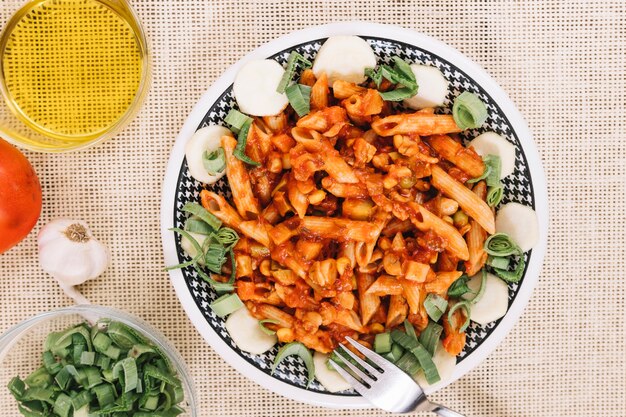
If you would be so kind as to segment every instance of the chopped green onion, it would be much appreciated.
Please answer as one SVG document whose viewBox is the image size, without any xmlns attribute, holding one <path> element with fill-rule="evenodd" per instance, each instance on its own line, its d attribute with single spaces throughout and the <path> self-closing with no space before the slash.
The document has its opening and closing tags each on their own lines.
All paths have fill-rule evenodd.
<svg viewBox="0 0 626 417">
<path fill-rule="evenodd" d="M 218 243 L 210 243 L 207 249 L 204 257 L 205 261 L 206 268 L 210 271 L 216 273 L 221 273 L 222 267 L 226 261 L 226 255 L 227 249 L 222 245 Z"/>
<path fill-rule="evenodd" d="M 300 117 L 307 115 L 310 111 L 310 101 L 311 87 L 304 85 L 298 84 L 294 84 L 286 88 L 285 92 L 289 101 L 289 102 L 292 107 Z"/>
<path fill-rule="evenodd" d="M 433 384 L 437 382 L 441 379 L 436 366 L 433 361 L 430 353 L 420 344 L 418 344 L 417 347 L 410 351 L 416 356 L 420 365 L 423 370 L 425 378 L 429 384 Z"/>
<path fill-rule="evenodd" d="M 294 51 L 292 51 L 288 57 L 287 66 L 283 75 L 276 90 L 280 94 L 285 93 L 295 73 L 297 64 L 300 63 L 302 64 L 303 68 L 308 68 L 312 66 L 312 63 L 300 54 Z"/>
<path fill-rule="evenodd" d="M 398 330 L 393 330 L 391 333 L 392 340 L 406 350 L 410 350 L 414 348 L 418 343 L 417 339 L 415 339 L 409 335 Z"/>
<path fill-rule="evenodd" d="M 296 355 L 302 359 L 308 371 L 307 387 L 313 379 L 315 374 L 315 369 L 311 352 L 301 342 L 291 342 L 281 347 L 276 356 L 271 370 L 271 374 L 274 374 L 279 364 L 288 356 Z"/>
<path fill-rule="evenodd" d="M 487 204 L 491 207 L 496 207 L 502 200 L 504 194 L 503 192 L 504 190 L 502 184 L 497 185 L 499 186 L 489 187 L 486 197 Z"/>
<path fill-rule="evenodd" d="M 439 325 L 433 321 L 429 321 L 428 326 L 420 333 L 419 341 L 432 356 L 433 356 L 443 330 L 443 327 Z"/>
<path fill-rule="evenodd" d="M 136 389 L 138 380 L 138 371 L 136 362 L 134 358 L 128 357 L 116 363 L 113 369 L 114 377 L 119 378 L 123 371 L 124 379 L 123 385 L 125 394 Z"/>
<path fill-rule="evenodd" d="M 191 216 L 191 217 L 187 219 L 185 223 L 184 230 L 190 233 L 195 233 L 207 236 L 214 233 L 214 229 L 205 222 L 199 218 L 195 216 Z"/>
<path fill-rule="evenodd" d="M 233 156 L 247 164 L 259 167 L 260 163 L 253 160 L 246 155 L 245 152 L 248 134 L 253 121 L 252 119 L 248 119 L 243 125 L 238 135 L 237 144 L 233 152 Z"/>
<path fill-rule="evenodd" d="M 221 244 L 228 248 L 232 247 L 239 241 L 239 237 L 236 231 L 230 228 L 226 227 L 221 227 L 214 236 L 217 241 Z"/>
<path fill-rule="evenodd" d="M 415 330 L 413 326 L 409 321 L 405 319 L 403 325 L 404 323 L 404 326 L 406 334 L 407 335 L 412 339 L 416 341 L 418 340 L 417 337 Z"/>
<path fill-rule="evenodd" d="M 61 392 L 56 399 L 54 405 L 53 410 L 56 415 L 60 417 L 69 417 L 72 405 L 71 398 L 67 395 Z"/>
<path fill-rule="evenodd" d="M 18 376 L 14 376 L 10 381 L 8 385 L 8 388 L 11 393 L 18 401 L 23 397 L 26 387 L 25 383 Z"/>
<path fill-rule="evenodd" d="M 382 333 L 376 334 L 374 341 L 374 352 L 381 354 L 390 352 L 392 348 L 392 342 L 390 333 L 386 332 L 387 333 Z"/>
<path fill-rule="evenodd" d="M 235 109 L 231 109 L 223 121 L 230 126 L 230 130 L 237 134 L 239 133 L 247 121 L 253 121 L 250 117 L 242 113 Z"/>
<path fill-rule="evenodd" d="M 459 301 L 449 309 L 448 314 L 448 321 L 452 324 L 453 313 L 460 308 L 461 308 L 465 311 L 466 319 L 459 329 L 459 332 L 463 332 L 469 327 L 470 321 L 470 314 L 471 310 L 470 307 L 471 303 L 468 301 Z"/>
<path fill-rule="evenodd" d="M 472 298 L 466 298 L 466 299 L 470 304 L 474 304 L 478 302 L 483 296 L 486 288 L 487 273 L 486 269 L 482 268 L 482 274 L 480 286 L 478 290 Z"/>
<path fill-rule="evenodd" d="M 387 65 L 381 65 L 377 71 L 368 67 L 364 73 L 376 83 L 377 87 L 380 87 L 383 78 L 387 79 L 398 86 L 395 90 L 384 92 L 378 92 L 385 101 L 400 101 L 412 97 L 417 94 L 418 88 L 417 82 L 414 74 L 410 67 L 410 65 L 397 56 L 393 57 L 394 63 L 393 69 Z"/>
<path fill-rule="evenodd" d="M 510 259 L 506 257 L 495 257 L 490 255 L 487 260 L 486 264 L 495 268 L 503 269 L 507 269 L 509 267 L 510 263 Z"/>
<path fill-rule="evenodd" d="M 233 284 L 229 283 L 225 283 L 219 282 L 213 279 L 207 274 L 203 271 L 195 264 L 193 266 L 196 271 L 201 278 L 210 285 L 212 286 L 215 291 L 219 293 L 224 292 L 233 292 L 234 288 Z"/>
<path fill-rule="evenodd" d="M 517 265 L 513 271 L 509 271 L 505 269 L 493 268 L 495 274 L 505 281 L 511 283 L 515 283 L 519 282 L 523 275 L 525 267 L 525 259 L 523 254 L 519 254 L 519 259 Z"/>
<path fill-rule="evenodd" d="M 211 227 L 215 230 L 217 230 L 222 226 L 222 221 L 199 204 L 191 202 L 185 204 L 181 210 L 196 216 L 204 221 Z"/>
<path fill-rule="evenodd" d="M 166 271 L 183 268 L 190 266 L 196 265 L 199 260 L 204 256 L 204 251 L 203 249 L 193 236 L 192 236 L 186 231 L 182 229 L 178 228 L 170 228 L 169 230 L 179 234 L 184 237 L 188 239 L 194 247 L 197 253 L 196 257 L 189 261 L 173 266 L 169 266 L 165 268 Z"/>
<path fill-rule="evenodd" d="M 42 367 L 30 374 L 24 381 L 29 387 L 47 387 L 52 383 L 53 379 L 52 375 L 49 374 L 45 367 Z"/>
<path fill-rule="evenodd" d="M 445 312 L 447 308 L 447 301 L 442 297 L 438 295 L 433 293 L 429 293 L 424 301 L 424 307 L 429 317 L 434 321 L 438 321 Z"/>
<path fill-rule="evenodd" d="M 210 153 L 207 151 L 204 152 L 202 159 L 203 165 L 209 175 L 216 175 L 225 171 L 226 166 L 225 153 L 221 147 L 216 150 Z"/>
<path fill-rule="evenodd" d="M 144 387 L 147 393 L 155 393 L 158 400 L 152 417 L 173 417 L 184 411 L 176 405 L 184 400 L 181 382 L 175 375 L 164 357 L 156 346 L 143 345 L 147 339 L 132 327 L 120 322 L 107 320 L 97 322 L 93 327 L 85 324 L 52 334 L 46 339 L 42 362 L 47 364 L 31 374 L 23 381 L 17 377 L 13 378 L 7 387 L 18 402 L 18 409 L 25 417 L 56 417 L 136 416 L 142 409 Z M 122 358 L 112 368 L 110 358 Z M 65 356 L 55 356 L 53 352 L 61 352 Z M 142 357 L 140 351 L 152 353 Z M 62 367 L 57 372 L 55 363 Z M 54 376 L 47 368 L 55 371 Z M 95 351 L 87 349 L 92 346 Z M 141 356 L 141 361 L 135 360 Z"/>
<path fill-rule="evenodd" d="M 470 279 L 464 274 L 452 283 L 447 292 L 448 296 L 458 298 L 467 293 L 472 291 L 467 285 L 467 281 Z"/>
<path fill-rule="evenodd" d="M 453 118 L 458 127 L 463 130 L 470 128 L 478 128 L 485 122 L 488 116 L 487 110 L 485 104 L 481 101 L 479 97 L 472 93 L 466 91 L 459 95 L 455 100 L 453 106 Z"/>
<path fill-rule="evenodd" d="M 399 345 L 395 343 L 392 343 L 391 351 L 381 355 L 392 363 L 396 363 L 402 356 L 404 352 L 404 349 Z"/>
<path fill-rule="evenodd" d="M 209 305 L 212 310 L 220 317 L 225 317 L 245 306 L 243 303 L 238 296 L 239 295 L 232 293 L 234 294 L 226 294 L 221 296 Z"/>
<path fill-rule="evenodd" d="M 489 165 L 485 164 L 485 169 L 482 175 L 478 177 L 467 180 L 466 183 L 470 184 L 478 182 L 485 179 L 489 176 L 491 172 L 491 168 Z"/>
<path fill-rule="evenodd" d="M 61 364 L 54 355 L 50 351 L 46 351 L 43 355 L 43 363 L 46 369 L 51 375 L 55 375 L 61 370 L 63 366 Z"/>
<path fill-rule="evenodd" d="M 276 332 L 270 329 L 265 326 L 266 323 L 273 324 L 278 324 L 279 322 L 278 320 L 272 319 L 264 319 L 259 321 L 259 326 L 261 330 L 262 331 L 266 334 L 271 336 L 275 334 L 276 334 Z"/>
<path fill-rule="evenodd" d="M 485 164 L 490 167 L 490 171 L 486 178 L 486 182 L 487 186 L 492 187 L 500 185 L 501 165 L 501 160 L 499 156 L 490 154 L 483 157 Z"/>
<path fill-rule="evenodd" d="M 412 89 L 408 87 L 402 87 L 391 91 L 379 93 L 383 99 L 383 100 L 388 101 L 401 101 L 413 97 L 417 93 L 417 89 Z"/>
<path fill-rule="evenodd" d="M 497 233 L 492 235 L 487 238 L 484 244 L 484 249 L 487 254 L 493 256 L 498 256 L 500 257 L 505 256 L 516 255 L 520 255 L 522 252 L 520 248 L 507 234 L 503 233 Z"/>
<path fill-rule="evenodd" d="M 418 361 L 416 357 L 410 351 L 406 351 L 395 363 L 396 366 L 411 376 L 413 376 L 421 369 Z"/>
</svg>

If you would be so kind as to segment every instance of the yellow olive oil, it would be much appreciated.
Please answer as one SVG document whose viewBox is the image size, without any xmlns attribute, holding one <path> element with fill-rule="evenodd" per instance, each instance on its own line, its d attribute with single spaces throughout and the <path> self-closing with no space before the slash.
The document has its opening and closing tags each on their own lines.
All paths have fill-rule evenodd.
<svg viewBox="0 0 626 417">
<path fill-rule="evenodd" d="M 30 128 L 48 137 L 75 142 L 89 141 L 114 129 L 120 120 L 125 117 L 139 93 L 147 57 L 139 26 L 123 0 L 32 0 L 15 14 L 4 30 L 0 44 L 0 87 L 10 110 Z"/>
</svg>

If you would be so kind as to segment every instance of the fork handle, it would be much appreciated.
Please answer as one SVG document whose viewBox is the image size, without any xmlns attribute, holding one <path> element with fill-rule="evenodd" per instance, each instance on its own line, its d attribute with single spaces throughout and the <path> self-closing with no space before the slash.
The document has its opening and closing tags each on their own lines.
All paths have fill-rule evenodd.
<svg viewBox="0 0 626 417">
<path fill-rule="evenodd" d="M 441 405 L 434 403 L 430 403 L 430 411 L 442 417 L 466 417 L 461 414 L 456 412 Z"/>
</svg>

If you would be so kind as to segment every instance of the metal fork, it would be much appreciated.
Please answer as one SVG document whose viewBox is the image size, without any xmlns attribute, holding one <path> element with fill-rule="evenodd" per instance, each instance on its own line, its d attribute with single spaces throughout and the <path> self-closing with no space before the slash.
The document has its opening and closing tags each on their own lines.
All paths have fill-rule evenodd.
<svg viewBox="0 0 626 417">
<path fill-rule="evenodd" d="M 331 359 L 329 361 L 336 370 L 364 397 L 374 405 L 386 411 L 397 413 L 405 413 L 413 411 L 426 412 L 432 412 L 443 417 L 465 417 L 441 405 L 430 402 L 425 395 L 421 387 L 407 374 L 390 362 L 349 337 L 345 337 L 347 341 L 370 361 L 376 365 L 379 369 L 371 365 L 341 345 L 342 352 L 346 354 L 365 370 L 365 372 L 347 360 L 343 363 L 352 373 L 346 370 L 336 362 Z"/>
</svg>

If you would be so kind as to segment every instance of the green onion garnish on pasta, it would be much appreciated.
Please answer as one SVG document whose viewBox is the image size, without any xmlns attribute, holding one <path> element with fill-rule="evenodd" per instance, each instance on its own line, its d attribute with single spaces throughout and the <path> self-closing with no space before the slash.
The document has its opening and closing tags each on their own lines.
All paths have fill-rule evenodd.
<svg viewBox="0 0 626 417">
<path fill-rule="evenodd" d="M 412 339 L 416 341 L 418 340 L 417 337 L 414 327 L 406 318 L 403 323 L 404 325 L 406 335 L 407 335 Z"/>
<path fill-rule="evenodd" d="M 210 153 L 205 151 L 202 158 L 204 168 L 206 169 L 208 174 L 215 175 L 224 171 L 226 167 L 225 154 L 223 148 L 220 147 L 216 150 Z"/>
<path fill-rule="evenodd" d="M 443 327 L 430 319 L 426 328 L 420 333 L 419 341 L 431 355 L 434 355 L 436 348 L 443 330 Z"/>
<path fill-rule="evenodd" d="M 286 344 L 280 348 L 276 356 L 271 370 L 271 374 L 274 374 L 279 364 L 288 356 L 296 355 L 302 359 L 308 371 L 308 376 L 307 387 L 313 379 L 315 374 L 315 369 L 312 355 L 308 348 L 303 344 L 299 342 L 292 342 L 287 344 Z"/>
<path fill-rule="evenodd" d="M 501 183 L 499 183 L 499 186 L 489 187 L 486 197 L 487 204 L 491 207 L 496 207 L 501 201 L 503 197 L 503 193 L 504 189 Z"/>
<path fill-rule="evenodd" d="M 397 56 L 393 57 L 394 63 L 393 67 L 384 64 L 379 66 L 377 70 L 370 68 L 365 69 L 365 75 L 372 79 L 379 88 L 384 78 L 397 85 L 397 88 L 391 91 L 383 92 L 379 92 L 384 101 L 400 101 L 412 97 L 417 94 L 418 88 L 417 82 L 414 74 L 409 64 Z"/>
<path fill-rule="evenodd" d="M 233 294 L 225 294 L 221 296 L 209 305 L 212 310 L 216 313 L 216 315 L 223 318 L 245 306 L 239 298 L 237 294 L 231 293 Z"/>
<path fill-rule="evenodd" d="M 487 238 L 484 244 L 484 249 L 487 254 L 493 256 L 504 257 L 502 256 L 518 255 L 522 253 L 521 249 L 519 247 L 507 234 L 503 233 L 497 233 L 492 235 Z"/>
<path fill-rule="evenodd" d="M 429 293 L 424 301 L 424 307 L 429 317 L 435 322 L 439 320 L 446 310 L 448 305 L 447 300 L 442 297 L 438 295 L 433 293 Z"/>
<path fill-rule="evenodd" d="M 304 69 L 312 67 L 312 63 L 300 54 L 294 51 L 292 51 L 288 57 L 287 66 L 284 74 L 280 81 L 278 86 L 276 90 L 279 94 L 285 93 L 287 89 L 295 74 L 297 65 L 301 64 Z"/>
<path fill-rule="evenodd" d="M 185 223 L 184 230 L 191 233 L 195 233 L 205 235 L 207 236 L 214 233 L 214 229 L 210 226 L 203 220 L 196 216 L 190 216 Z"/>
<path fill-rule="evenodd" d="M 429 384 L 437 383 L 440 379 L 437 369 L 429 353 L 424 346 L 415 339 L 408 335 L 398 330 L 393 330 L 391 334 L 393 341 L 399 344 L 403 348 L 413 354 L 419 363 L 420 367 L 424 370 L 425 377 Z"/>
<path fill-rule="evenodd" d="M 464 130 L 470 128 L 478 128 L 485 122 L 488 116 L 487 110 L 485 104 L 481 101 L 479 97 L 472 93 L 466 91 L 459 95 L 455 100 L 453 106 L 453 117 L 458 127 Z"/>
<path fill-rule="evenodd" d="M 483 267 L 482 272 L 481 281 L 480 286 L 478 290 L 472 298 L 468 298 L 466 299 L 470 304 L 474 304 L 478 302 L 483 296 L 486 288 L 487 272 Z"/>
<path fill-rule="evenodd" d="M 222 224 L 221 220 L 208 211 L 198 203 L 188 203 L 183 206 L 182 211 L 184 211 L 200 218 L 215 230 L 218 230 Z"/>
<path fill-rule="evenodd" d="M 307 115 L 310 111 L 310 103 L 311 87 L 305 85 L 299 84 L 294 84 L 286 88 L 285 92 L 289 101 L 289 102 L 292 107 L 300 117 Z"/>
<path fill-rule="evenodd" d="M 465 312 L 466 319 L 464 323 L 459 327 L 459 332 L 464 332 L 468 328 L 470 323 L 471 303 L 470 301 L 459 301 L 451 307 L 448 311 L 448 321 L 452 324 L 454 312 L 459 309 L 463 309 Z"/>
<path fill-rule="evenodd" d="M 238 159 L 250 165 L 257 166 L 261 164 L 248 157 L 245 153 L 246 144 L 249 131 L 252 124 L 253 120 L 249 118 L 242 126 L 240 131 L 238 134 L 237 144 L 232 154 Z"/>
<path fill-rule="evenodd" d="M 466 293 L 471 292 L 471 289 L 467 286 L 467 282 L 469 279 L 468 275 L 463 275 L 452 283 L 447 292 L 448 296 L 458 298 Z"/>
<path fill-rule="evenodd" d="M 486 264 L 495 268 L 503 269 L 507 269 L 509 267 L 510 263 L 510 259 L 506 257 L 501 257 L 489 256 L 486 262 Z"/>
<path fill-rule="evenodd" d="M 264 319 L 259 321 L 259 326 L 261 330 L 262 331 L 266 334 L 271 336 L 275 334 L 276 334 L 276 332 L 266 327 L 265 324 L 279 324 L 278 320 L 272 319 Z"/>
<path fill-rule="evenodd" d="M 230 130 L 237 134 L 240 132 L 246 122 L 253 120 L 250 117 L 242 113 L 235 109 L 231 109 L 223 121 L 230 126 Z"/>
</svg>

